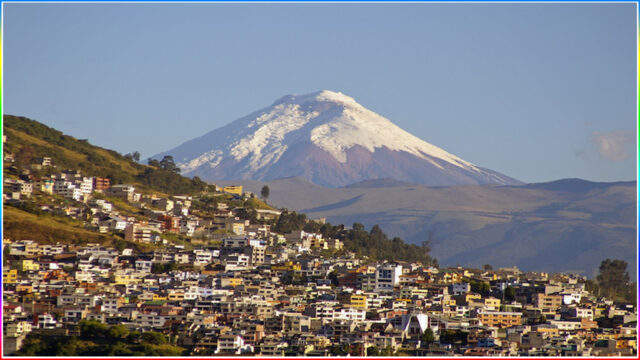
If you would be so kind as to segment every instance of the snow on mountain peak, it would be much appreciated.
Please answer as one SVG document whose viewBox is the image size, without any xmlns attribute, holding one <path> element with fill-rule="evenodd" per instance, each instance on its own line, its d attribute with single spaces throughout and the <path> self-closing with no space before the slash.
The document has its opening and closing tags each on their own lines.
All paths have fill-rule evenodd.
<svg viewBox="0 0 640 360">
<path fill-rule="evenodd" d="M 463 183 L 482 179 L 491 183 L 505 183 L 502 179 L 491 180 L 492 176 L 476 166 L 414 136 L 400 128 L 384 117 L 363 107 L 352 98 L 340 92 L 324 90 L 308 94 L 284 96 L 269 106 L 186 143 L 166 153 L 173 155 L 184 174 L 229 174 L 229 170 L 242 177 L 259 179 L 275 172 L 299 171 L 294 164 L 287 165 L 288 161 L 335 162 L 333 166 L 342 167 L 342 170 L 332 170 L 342 179 L 337 182 L 346 182 L 347 177 L 356 179 L 360 176 L 376 176 L 376 165 L 360 175 L 355 175 L 359 170 L 350 163 L 351 156 L 355 156 L 353 160 L 362 165 L 371 161 L 384 161 L 377 156 L 413 156 L 414 161 L 418 160 L 431 165 L 427 166 L 447 174 L 438 176 L 450 177 L 453 172 L 462 172 L 464 180 L 455 180 Z M 360 156 L 365 156 L 361 149 L 366 150 L 379 160 L 355 160 Z M 390 164 L 381 165 L 384 169 L 382 176 L 394 176 L 388 172 L 394 166 Z M 404 170 L 411 173 L 418 171 L 413 169 Z M 441 181 L 424 179 L 436 183 Z M 344 171 L 353 173 L 345 175 Z"/>
<path fill-rule="evenodd" d="M 321 90 L 313 93 L 300 95 L 287 95 L 277 100 L 273 105 L 288 104 L 292 104 L 303 105 L 313 103 L 331 103 L 339 105 L 362 107 L 354 99 L 340 92 L 336 92 L 329 90 Z"/>
</svg>

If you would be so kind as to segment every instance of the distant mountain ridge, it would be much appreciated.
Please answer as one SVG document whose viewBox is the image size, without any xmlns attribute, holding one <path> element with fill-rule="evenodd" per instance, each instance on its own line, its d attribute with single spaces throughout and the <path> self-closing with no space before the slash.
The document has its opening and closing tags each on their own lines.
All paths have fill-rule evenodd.
<svg viewBox="0 0 640 360">
<path fill-rule="evenodd" d="M 578 179 L 564 179 L 556 181 L 518 186 L 472 185 L 445 187 L 430 187 L 385 179 L 366 181 L 340 188 L 327 188 L 313 184 L 300 177 L 292 177 L 268 182 L 243 180 L 217 181 L 218 185 L 241 184 L 257 194 L 266 183 L 270 188 L 269 204 L 306 213 L 310 218 L 326 217 L 329 222 L 350 225 L 357 221 L 368 227 L 378 223 L 389 236 L 398 236 L 409 242 L 417 244 L 426 239 L 429 232 L 433 232 L 432 254 L 443 265 L 481 266 L 487 263 L 497 266 L 517 266 L 524 270 L 549 271 L 571 271 L 590 276 L 595 275 L 599 263 L 606 258 L 627 260 L 631 274 L 636 265 L 637 240 L 636 233 L 637 182 L 596 183 Z"/>
<path fill-rule="evenodd" d="M 300 176 L 316 184 L 331 187 L 338 187 L 369 179 L 392 178 L 402 181 L 441 186 L 472 184 L 521 184 L 521 182 L 491 170 L 477 166 L 420 139 L 401 129 L 387 119 L 365 108 L 350 97 L 338 92 L 326 90 L 304 95 L 288 95 L 276 101 L 272 105 L 151 158 L 159 159 L 166 155 L 172 155 L 185 175 L 211 180 L 235 178 L 239 179 L 266 180 L 295 176 Z"/>
</svg>

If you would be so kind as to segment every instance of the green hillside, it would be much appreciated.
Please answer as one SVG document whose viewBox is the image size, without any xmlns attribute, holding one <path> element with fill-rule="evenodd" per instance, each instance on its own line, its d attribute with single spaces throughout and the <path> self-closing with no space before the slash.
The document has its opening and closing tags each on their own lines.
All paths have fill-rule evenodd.
<svg viewBox="0 0 640 360">
<path fill-rule="evenodd" d="M 56 167 L 56 171 L 67 169 L 78 169 L 84 174 L 91 176 L 108 177 L 113 184 L 126 183 L 135 185 L 143 192 L 155 191 L 170 194 L 194 194 L 206 189 L 207 184 L 197 179 L 189 179 L 180 175 L 175 172 L 157 167 L 140 164 L 112 150 L 105 149 L 92 145 L 86 139 L 77 139 L 38 122 L 24 117 L 5 115 L 3 119 L 3 133 L 7 138 L 4 147 L 4 154 L 14 154 L 17 167 L 23 167 L 29 164 L 34 157 L 51 157 Z M 13 175 L 9 164 L 5 163 L 4 175 Z"/>
</svg>

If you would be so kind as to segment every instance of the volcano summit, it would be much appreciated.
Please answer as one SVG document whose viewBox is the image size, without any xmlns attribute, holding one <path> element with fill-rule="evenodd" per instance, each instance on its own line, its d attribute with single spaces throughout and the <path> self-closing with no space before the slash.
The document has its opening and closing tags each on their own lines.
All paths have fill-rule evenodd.
<svg viewBox="0 0 640 360">
<path fill-rule="evenodd" d="M 305 95 L 288 95 L 278 100 L 268 107 L 253 113 L 166 152 L 152 156 L 157 159 L 165 155 L 172 155 L 184 174 L 190 176 L 198 176 L 206 180 L 236 179 L 268 180 L 293 176 L 301 176 L 318 185 L 338 187 L 369 179 L 392 178 L 397 180 L 434 186 L 477 184 L 513 185 L 521 182 L 491 170 L 479 167 L 420 139 L 403 130 L 387 119 L 357 103 L 354 99 L 341 93 L 325 90 Z"/>
</svg>

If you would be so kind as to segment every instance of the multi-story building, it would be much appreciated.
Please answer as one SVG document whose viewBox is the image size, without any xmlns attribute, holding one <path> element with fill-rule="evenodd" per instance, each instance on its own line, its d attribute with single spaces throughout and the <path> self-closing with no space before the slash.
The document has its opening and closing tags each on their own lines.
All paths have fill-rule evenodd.
<svg viewBox="0 0 640 360">
<path fill-rule="evenodd" d="M 109 187 L 106 191 L 108 195 L 121 198 L 127 201 L 134 201 L 134 194 L 135 190 L 134 186 L 126 184 L 120 184 L 118 185 L 114 185 Z"/>
<path fill-rule="evenodd" d="M 490 311 L 478 310 L 477 316 L 483 325 L 487 326 L 503 328 L 506 327 L 521 325 L 522 321 L 522 313 L 518 312 L 512 312 Z"/>
<path fill-rule="evenodd" d="M 108 178 L 98 177 L 94 177 L 93 180 L 93 187 L 95 191 L 103 192 L 103 191 L 107 190 L 110 186 L 110 179 Z"/>
<path fill-rule="evenodd" d="M 392 291 L 395 286 L 400 283 L 400 275 L 402 275 L 402 266 L 395 264 L 386 263 L 378 266 L 375 274 L 376 284 L 375 291 Z"/>
<path fill-rule="evenodd" d="M 9 192 L 13 192 L 20 193 L 20 195 L 28 197 L 32 195 L 33 189 L 33 184 L 30 182 L 19 180 L 5 179 L 5 189 Z"/>
<path fill-rule="evenodd" d="M 83 194 L 81 190 L 74 185 L 71 181 L 61 179 L 55 181 L 53 188 L 54 193 L 69 199 L 72 199 L 78 201 L 83 201 Z"/>
<path fill-rule="evenodd" d="M 84 195 L 91 195 L 93 191 L 94 187 L 93 182 L 93 178 L 91 177 L 84 177 L 79 181 L 78 181 L 76 185 Z"/>
<path fill-rule="evenodd" d="M 557 310 L 562 304 L 564 298 L 560 295 L 548 295 L 544 293 L 537 293 L 533 295 L 533 305 L 538 308 L 542 309 Z"/>
<path fill-rule="evenodd" d="M 133 224 L 129 224 L 124 228 L 125 236 L 125 240 L 127 241 L 142 242 L 147 243 L 151 242 L 152 231 L 148 227 L 135 223 Z"/>
</svg>

